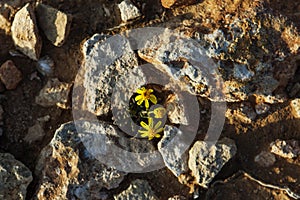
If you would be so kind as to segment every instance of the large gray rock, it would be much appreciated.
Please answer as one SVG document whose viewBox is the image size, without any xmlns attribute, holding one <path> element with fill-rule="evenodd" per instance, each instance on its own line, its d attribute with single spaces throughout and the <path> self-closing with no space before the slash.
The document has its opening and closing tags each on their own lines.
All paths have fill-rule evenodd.
<svg viewBox="0 0 300 200">
<path fill-rule="evenodd" d="M 64 13 L 54 8 L 47 5 L 42 4 L 38 4 L 37 9 L 37 16 L 39 24 L 39 25 L 44 32 L 47 38 L 51 41 L 53 45 L 58 46 L 62 46 L 67 37 L 68 36 L 71 24 L 72 18 L 71 16 Z"/>
<path fill-rule="evenodd" d="M 51 199 L 55 200 L 72 199 L 100 199 L 99 195 L 102 188 L 112 189 L 118 187 L 121 181 L 124 179 L 125 173 L 118 171 L 111 167 L 107 167 L 94 157 L 82 142 L 80 134 L 84 134 L 76 131 L 79 126 L 81 131 L 95 128 L 94 125 L 88 122 L 82 122 L 76 127 L 75 124 L 70 122 L 62 125 L 56 132 L 52 140 L 42 151 L 39 157 L 35 173 L 39 180 L 38 186 L 35 199 Z M 104 125 L 93 130 L 99 133 L 116 134 L 115 130 L 108 125 Z M 101 127 L 106 128 L 104 131 Z M 116 137 L 117 135 L 111 136 Z"/>
<path fill-rule="evenodd" d="M 22 163 L 14 158 L 15 157 L 8 153 L 0 153 L 0 199 L 11 200 L 25 200 L 28 186 L 32 180 L 32 174 L 30 170 Z"/>
<path fill-rule="evenodd" d="M 165 164 L 168 169 L 172 171 L 173 174 L 177 177 L 181 174 L 188 171 L 188 164 L 187 166 L 188 155 L 184 153 L 184 148 L 183 143 L 176 142 L 175 146 L 174 143 L 170 143 L 171 140 L 176 136 L 184 134 L 182 131 L 177 128 L 172 126 L 166 125 L 164 129 L 164 135 L 158 144 L 158 149 L 162 156 Z M 171 145 L 169 146 L 166 145 Z"/>
<path fill-rule="evenodd" d="M 211 146 L 208 142 L 202 141 L 197 141 L 189 151 L 189 158 L 188 165 L 192 172 L 192 174 L 195 178 L 197 183 L 202 187 L 207 188 L 209 184 L 222 168 L 236 153 L 237 149 L 234 141 L 227 138 L 221 140 L 216 144 Z"/>
<path fill-rule="evenodd" d="M 114 195 L 114 199 L 117 200 L 156 200 L 158 199 L 155 195 L 150 186 L 148 182 L 144 180 L 138 179 L 133 181 L 132 181 L 129 187 L 118 195 Z"/>
<path fill-rule="evenodd" d="M 83 47 L 84 61 L 84 73 L 83 77 L 84 79 L 83 84 L 85 88 L 84 102 L 87 110 L 92 113 L 99 116 L 107 114 L 110 111 L 112 94 L 115 87 L 121 76 L 127 75 L 129 70 L 138 65 L 137 57 L 131 48 L 129 41 L 120 36 L 116 36 L 109 38 L 103 35 L 94 35 L 93 37 L 86 41 Z M 135 76 L 141 80 L 136 82 L 136 79 L 127 78 L 126 83 L 131 84 L 135 86 L 135 90 L 139 87 L 138 83 L 141 84 L 145 83 L 145 79 L 143 82 L 143 77 Z M 125 85 L 123 89 L 127 89 Z M 134 91 L 129 94 L 132 95 Z"/>
<path fill-rule="evenodd" d="M 38 60 L 41 52 L 42 43 L 37 26 L 33 5 L 32 5 L 28 3 L 21 9 L 16 13 L 11 27 L 12 37 L 16 47 L 18 49 L 24 54 L 30 58 L 34 60 Z"/>
</svg>

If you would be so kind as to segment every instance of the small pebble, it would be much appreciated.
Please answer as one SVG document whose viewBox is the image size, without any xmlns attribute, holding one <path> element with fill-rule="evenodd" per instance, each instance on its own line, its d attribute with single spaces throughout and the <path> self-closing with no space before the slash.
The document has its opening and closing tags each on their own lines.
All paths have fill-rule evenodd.
<svg viewBox="0 0 300 200">
<path fill-rule="evenodd" d="M 38 60 L 37 65 L 37 69 L 41 74 L 45 76 L 49 76 L 53 75 L 54 71 L 54 62 L 49 56 L 46 56 L 42 57 L 42 58 Z"/>
<path fill-rule="evenodd" d="M 2 64 L 2 65 L 0 68 L 0 78 L 4 85 L 5 85 L 6 89 L 11 90 L 15 89 L 20 81 L 22 80 L 22 74 L 11 60 L 9 60 Z"/>
<path fill-rule="evenodd" d="M 255 157 L 254 160 L 256 162 L 261 166 L 264 167 L 269 167 L 273 165 L 276 161 L 276 159 L 274 155 L 274 154 L 271 153 L 266 151 L 263 151 Z"/>
<path fill-rule="evenodd" d="M 265 113 L 268 112 L 269 108 L 270 110 L 270 106 L 267 104 L 261 103 L 256 105 L 255 104 L 255 109 L 257 114 L 260 115 Z"/>
<path fill-rule="evenodd" d="M 296 118 L 300 118 L 300 99 L 296 98 L 298 99 L 295 99 L 290 102 L 290 106 L 292 111 L 293 116 Z"/>
</svg>

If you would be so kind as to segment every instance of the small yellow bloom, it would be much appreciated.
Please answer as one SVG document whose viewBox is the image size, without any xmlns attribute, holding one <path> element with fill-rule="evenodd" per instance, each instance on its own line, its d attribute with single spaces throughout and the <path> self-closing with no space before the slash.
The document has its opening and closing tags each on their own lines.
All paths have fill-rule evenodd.
<svg viewBox="0 0 300 200">
<path fill-rule="evenodd" d="M 154 118 L 161 118 L 165 117 L 167 111 L 166 110 L 164 107 L 160 107 L 156 108 L 152 111 L 148 113 L 153 113 L 154 114 Z"/>
<path fill-rule="evenodd" d="M 147 110 L 149 107 L 149 100 L 154 104 L 158 103 L 157 102 L 157 97 L 156 99 L 155 95 L 151 94 L 153 91 L 153 89 L 146 89 L 145 87 L 141 87 L 143 88 L 137 89 L 136 93 L 140 94 L 139 95 L 135 97 L 135 101 L 137 101 L 137 104 L 140 105 L 145 101 L 145 106 Z"/>
<path fill-rule="evenodd" d="M 143 128 L 147 130 L 140 130 L 137 132 L 141 133 L 141 137 L 148 137 L 149 140 L 152 140 L 154 137 L 159 138 L 160 136 L 160 134 L 158 134 L 164 130 L 164 129 L 165 128 L 161 127 L 162 123 L 160 120 L 154 127 L 153 118 L 149 117 L 148 120 L 148 124 L 147 124 L 144 122 L 143 121 L 140 123 Z"/>
</svg>

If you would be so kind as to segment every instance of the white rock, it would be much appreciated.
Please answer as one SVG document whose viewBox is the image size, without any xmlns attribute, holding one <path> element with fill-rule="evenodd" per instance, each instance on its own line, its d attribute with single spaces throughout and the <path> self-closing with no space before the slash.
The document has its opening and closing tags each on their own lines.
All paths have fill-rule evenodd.
<svg viewBox="0 0 300 200">
<path fill-rule="evenodd" d="M 236 79 L 238 79 L 242 81 L 248 81 L 254 76 L 254 72 L 250 71 L 247 67 L 246 65 L 236 64 L 234 64 L 233 75 Z"/>
<path fill-rule="evenodd" d="M 163 138 L 159 141 L 158 145 L 158 149 L 162 156 L 165 164 L 168 169 L 172 171 L 173 174 L 177 177 L 181 174 L 188 171 L 187 161 L 188 159 L 188 155 L 184 152 L 184 148 L 183 144 L 179 142 L 173 143 L 170 142 L 175 138 L 173 137 L 184 134 L 182 131 L 177 128 L 172 126 L 166 125 L 164 129 L 164 134 Z"/>
<path fill-rule="evenodd" d="M 44 32 L 47 38 L 56 46 L 62 46 L 67 37 L 68 36 L 71 24 L 72 18 L 71 16 L 64 13 L 54 8 L 47 5 L 42 4 L 38 4 L 37 9 L 37 16 L 39 23 L 39 25 Z"/>
<path fill-rule="evenodd" d="M 237 149 L 234 141 L 225 137 L 224 139 L 220 140 L 217 144 L 212 146 L 208 143 L 203 141 L 197 141 L 189 151 L 189 160 L 188 165 L 192 172 L 192 174 L 195 178 L 198 184 L 203 187 L 207 189 L 208 185 L 218 173 L 221 169 L 236 153 Z"/>
<path fill-rule="evenodd" d="M 24 54 L 30 58 L 34 60 L 38 60 L 40 55 L 42 44 L 42 43 L 37 26 L 33 5 L 30 5 L 28 2 L 25 6 L 16 13 L 11 27 L 12 37 L 16 47 L 18 49 Z"/>
<path fill-rule="evenodd" d="M 126 22 L 130 20 L 134 19 L 140 16 L 141 16 L 141 14 L 138 8 L 129 0 L 125 0 L 118 4 L 118 8 L 119 7 L 121 13 L 121 17 L 122 21 Z"/>
</svg>

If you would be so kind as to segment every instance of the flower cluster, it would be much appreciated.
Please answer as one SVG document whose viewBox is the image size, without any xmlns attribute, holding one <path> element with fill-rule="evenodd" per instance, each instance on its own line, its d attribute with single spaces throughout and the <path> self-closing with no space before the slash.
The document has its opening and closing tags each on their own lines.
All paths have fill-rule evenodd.
<svg viewBox="0 0 300 200">
<path fill-rule="evenodd" d="M 145 121 L 140 121 L 140 125 L 145 130 L 141 130 L 137 131 L 141 134 L 141 137 L 148 137 L 149 140 L 152 140 L 153 138 L 157 138 L 161 137 L 160 133 L 164 130 L 162 122 L 162 117 L 163 119 L 166 114 L 166 109 L 161 106 L 162 107 L 156 107 L 153 111 L 149 111 L 150 104 L 151 102 L 154 106 L 158 102 L 157 97 L 153 94 L 154 90 L 152 89 L 148 89 L 144 87 L 142 87 L 138 89 L 137 88 L 136 92 L 138 95 L 133 99 L 135 100 L 137 105 L 139 106 L 143 106 L 143 102 L 144 104 L 143 111 L 140 113 L 145 114 L 145 115 L 144 119 L 148 119 L 148 125 Z"/>
</svg>

